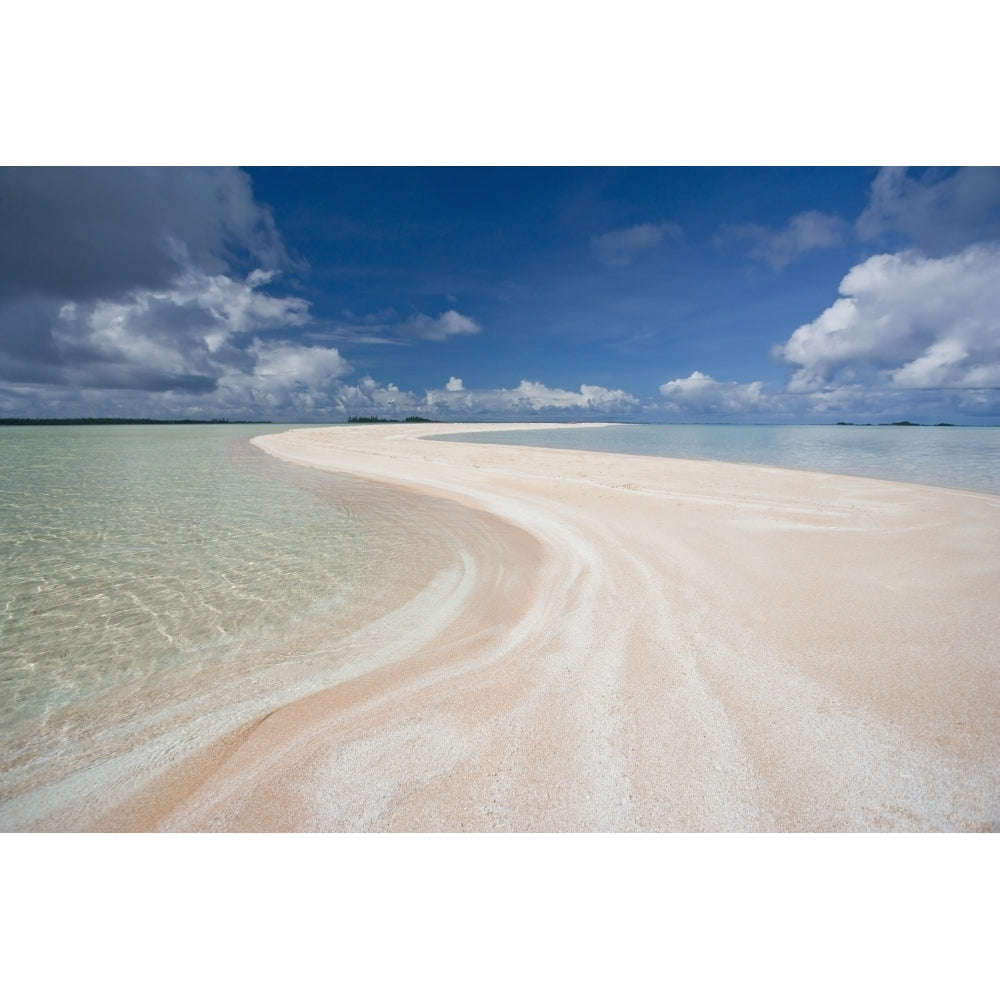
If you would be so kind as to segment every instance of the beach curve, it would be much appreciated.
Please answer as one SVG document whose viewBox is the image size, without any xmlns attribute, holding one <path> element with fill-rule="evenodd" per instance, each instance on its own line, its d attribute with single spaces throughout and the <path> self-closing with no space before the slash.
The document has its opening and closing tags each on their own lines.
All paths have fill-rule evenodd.
<svg viewBox="0 0 1000 1000">
<path fill-rule="evenodd" d="M 436 426 L 377 425 L 303 428 L 253 441 L 276 458 L 440 497 L 489 516 L 489 529 L 469 538 L 448 614 L 380 658 L 375 668 L 279 708 L 234 738 L 173 795 L 160 795 L 142 823 L 156 829 L 279 830 L 986 830 L 1000 827 L 996 596 L 1000 591 L 1000 497 L 827 475 L 720 463 L 429 440 Z"/>
</svg>

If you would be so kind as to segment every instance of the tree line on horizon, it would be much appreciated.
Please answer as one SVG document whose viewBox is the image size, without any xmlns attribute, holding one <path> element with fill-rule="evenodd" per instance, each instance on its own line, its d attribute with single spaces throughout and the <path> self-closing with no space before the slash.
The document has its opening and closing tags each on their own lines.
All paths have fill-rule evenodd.
<svg viewBox="0 0 1000 1000">
<path fill-rule="evenodd" d="M 120 418 L 91 417 L 71 418 L 38 418 L 0 417 L 0 425 L 131 425 L 228 424 L 272 423 L 268 420 L 231 420 L 224 418 L 207 419 L 203 420 L 187 419 Z"/>
<path fill-rule="evenodd" d="M 348 418 L 347 423 L 352 424 L 396 423 L 431 423 L 438 422 L 432 419 L 418 416 L 409 416 L 402 420 L 372 416 L 353 416 Z"/>
</svg>

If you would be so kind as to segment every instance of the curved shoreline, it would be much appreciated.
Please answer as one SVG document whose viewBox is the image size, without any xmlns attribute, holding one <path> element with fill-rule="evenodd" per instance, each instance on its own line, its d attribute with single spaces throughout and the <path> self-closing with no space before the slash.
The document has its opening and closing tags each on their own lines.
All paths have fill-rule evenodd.
<svg viewBox="0 0 1000 1000">
<path fill-rule="evenodd" d="M 384 651 L 378 668 L 286 705 L 229 740 L 224 755 L 202 763 L 144 814 L 143 828 L 280 830 L 979 830 L 999 828 L 998 642 L 993 622 L 1000 575 L 1000 498 L 820 474 L 709 462 L 426 440 L 438 427 L 377 426 L 305 428 L 253 440 L 274 457 L 445 498 L 491 516 L 465 550 L 463 582 L 440 625 Z"/>
</svg>

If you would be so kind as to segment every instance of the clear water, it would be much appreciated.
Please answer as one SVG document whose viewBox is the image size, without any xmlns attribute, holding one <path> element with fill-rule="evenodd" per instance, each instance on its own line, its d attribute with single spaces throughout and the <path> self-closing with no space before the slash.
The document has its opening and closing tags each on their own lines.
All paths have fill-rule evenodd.
<svg viewBox="0 0 1000 1000">
<path fill-rule="evenodd" d="M 0 685 L 3 691 L 2 725 L 42 702 L 49 706 L 135 673 L 169 669 L 173 662 L 255 637 L 305 612 L 334 605 L 350 592 L 352 576 L 366 545 L 356 523 L 304 489 L 304 477 L 275 473 L 274 464 L 246 443 L 247 430 L 224 427 L 110 427 L 24 427 L 0 429 L 0 582 Z"/>
<path fill-rule="evenodd" d="M 252 435 L 280 431 L 282 426 L 209 426 L 0 427 L 0 828 L 8 828 L 3 803 L 27 788 L 127 754 L 157 732 L 178 732 L 193 719 L 238 715 L 238 705 L 254 698 L 257 708 L 301 688 L 307 668 L 292 655 L 302 639 L 398 585 L 399 555 L 411 543 L 399 498 L 356 482 L 276 461 L 248 443 Z"/>
<path fill-rule="evenodd" d="M 1000 427 L 906 427 L 698 425 L 617 424 L 598 428 L 569 427 L 550 430 L 538 429 L 437 436 L 443 439 L 489 442 L 746 463 L 842 474 L 1000 494 Z"/>
</svg>

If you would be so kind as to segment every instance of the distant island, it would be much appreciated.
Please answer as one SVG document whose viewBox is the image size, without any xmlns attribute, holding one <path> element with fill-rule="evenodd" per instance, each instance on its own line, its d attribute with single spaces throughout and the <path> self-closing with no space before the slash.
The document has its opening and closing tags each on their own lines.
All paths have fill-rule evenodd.
<svg viewBox="0 0 1000 1000">
<path fill-rule="evenodd" d="M 363 417 L 356 416 L 348 418 L 347 424 L 390 424 L 403 422 L 406 423 L 435 423 L 435 420 L 418 416 L 408 416 L 402 421 L 395 419 L 376 417 L 377 416 Z"/>
<path fill-rule="evenodd" d="M 922 424 L 905 420 L 888 423 L 873 424 L 869 423 L 861 424 L 856 424 L 852 422 L 840 421 L 836 422 L 835 426 L 899 426 L 916 427 L 925 426 L 952 427 L 956 425 L 950 423 L 942 422 L 932 425 Z"/>
<path fill-rule="evenodd" d="M 208 420 L 178 419 L 173 420 L 140 418 L 20 418 L 2 417 L 0 421 L 0 425 L 10 426 L 39 425 L 191 425 L 220 424 L 268 424 L 272 421 L 262 420 L 242 420 L 214 419 Z"/>
</svg>

